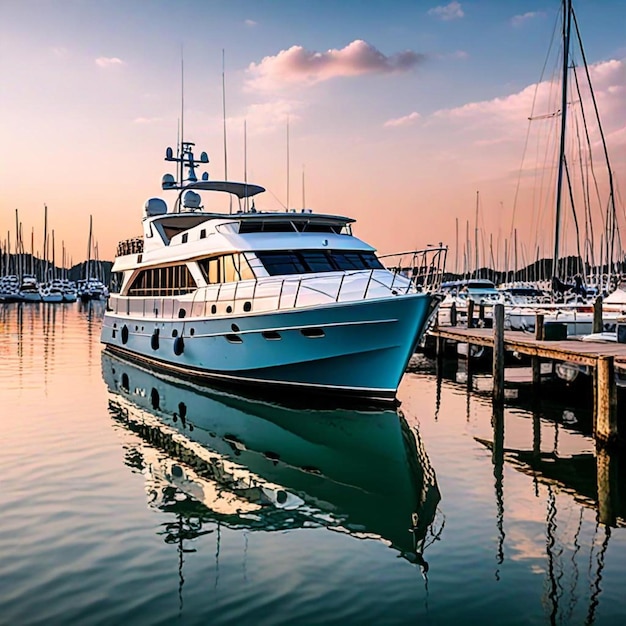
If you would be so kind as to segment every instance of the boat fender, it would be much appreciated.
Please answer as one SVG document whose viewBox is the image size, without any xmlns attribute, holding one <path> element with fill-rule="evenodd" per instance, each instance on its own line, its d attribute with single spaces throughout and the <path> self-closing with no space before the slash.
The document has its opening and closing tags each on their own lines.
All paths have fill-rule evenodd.
<svg viewBox="0 0 626 626">
<path fill-rule="evenodd" d="M 177 356 L 181 355 L 184 351 L 184 342 L 182 336 L 178 336 L 174 341 L 174 352 Z"/>
<path fill-rule="evenodd" d="M 128 327 L 124 325 L 121 330 L 121 339 L 123 344 L 126 344 L 128 340 L 129 336 L 129 332 Z"/>
<path fill-rule="evenodd" d="M 151 347 L 154 351 L 159 349 L 159 329 L 157 328 L 156 330 L 155 328 L 151 337 Z"/>
</svg>

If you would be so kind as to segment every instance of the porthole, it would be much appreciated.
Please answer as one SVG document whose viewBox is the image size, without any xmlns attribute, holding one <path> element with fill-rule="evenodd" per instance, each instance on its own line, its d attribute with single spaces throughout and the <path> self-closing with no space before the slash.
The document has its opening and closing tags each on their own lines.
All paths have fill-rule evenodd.
<svg viewBox="0 0 626 626">
<path fill-rule="evenodd" d="M 154 351 L 159 349 L 159 329 L 154 329 L 153 333 L 151 336 L 151 347 Z"/>
<path fill-rule="evenodd" d="M 231 327 L 232 331 L 235 333 L 239 332 L 240 330 L 240 329 L 237 324 L 232 324 Z"/>
<path fill-rule="evenodd" d="M 217 308 L 215 304 L 214 303 L 211 307 L 211 313 L 214 314 L 217 312 Z"/>
<path fill-rule="evenodd" d="M 195 329 L 193 328 L 191 328 L 189 332 L 190 335 L 193 336 L 195 335 Z"/>
<path fill-rule="evenodd" d="M 137 332 L 139 331 L 139 327 L 137 324 L 135 327 L 135 331 Z"/>
<path fill-rule="evenodd" d="M 173 349 L 175 354 L 179 357 L 184 351 L 184 342 L 182 337 L 177 337 L 174 341 L 174 345 Z"/>
<path fill-rule="evenodd" d="M 325 334 L 324 330 L 320 328 L 305 328 L 300 331 L 302 335 L 308 338 L 324 338 Z"/>
<path fill-rule="evenodd" d="M 244 303 L 243 308 L 244 312 L 248 312 L 251 311 L 252 307 L 252 306 L 251 302 L 248 301 Z"/>
<path fill-rule="evenodd" d="M 186 310 L 184 308 L 180 308 L 178 312 L 178 318 L 183 319 L 181 318 L 185 318 L 186 314 Z"/>
<path fill-rule="evenodd" d="M 266 340 L 280 340 L 281 336 L 278 332 L 274 331 L 264 331 L 263 330 L 262 335 Z"/>
<path fill-rule="evenodd" d="M 238 335 L 234 334 L 228 334 L 224 336 L 229 343 L 243 343 L 243 342 L 242 338 Z"/>
<path fill-rule="evenodd" d="M 158 391 L 156 388 L 152 388 L 150 397 L 151 399 L 151 405 L 154 410 L 159 410 L 160 408 L 160 399 Z"/>
<path fill-rule="evenodd" d="M 128 327 L 124 325 L 121 330 L 121 340 L 123 344 L 126 344 L 128 340 L 129 336 L 129 332 Z"/>
<path fill-rule="evenodd" d="M 123 372 L 121 379 L 121 387 L 124 391 L 128 392 L 129 390 L 129 378 L 127 374 Z"/>
<path fill-rule="evenodd" d="M 232 313 L 232 309 L 233 310 L 231 305 L 228 305 L 226 309 L 226 311 L 228 314 Z"/>
<path fill-rule="evenodd" d="M 178 336 L 178 332 L 177 329 L 173 329 L 171 334 L 174 338 Z"/>
</svg>

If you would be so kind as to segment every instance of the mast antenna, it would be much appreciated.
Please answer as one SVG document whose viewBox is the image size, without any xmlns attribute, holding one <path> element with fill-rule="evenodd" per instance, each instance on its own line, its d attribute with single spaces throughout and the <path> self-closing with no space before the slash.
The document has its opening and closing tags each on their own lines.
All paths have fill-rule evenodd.
<svg viewBox="0 0 626 626">
<path fill-rule="evenodd" d="M 222 94 L 223 116 L 223 137 L 224 159 L 224 178 L 227 182 L 228 178 L 227 140 L 226 117 L 226 105 L 225 82 L 225 49 L 222 49 Z M 232 214 L 232 194 L 229 197 L 230 202 L 229 207 L 229 213 Z"/>
<path fill-rule="evenodd" d="M 247 121 L 248 120 L 244 119 L 244 183 L 247 185 L 248 180 L 247 175 Z M 246 196 L 245 206 L 246 212 L 249 210 L 249 198 L 250 197 Z"/>
<path fill-rule="evenodd" d="M 287 209 L 289 209 L 289 189 L 290 167 L 289 169 L 290 164 L 289 143 L 289 116 L 287 116 L 286 139 L 287 144 L 286 147 L 286 154 L 287 160 L 286 164 L 287 168 L 287 178 L 286 201 Z"/>
<path fill-rule="evenodd" d="M 563 176 L 565 164 L 565 143 L 567 108 L 567 100 L 568 94 L 567 81 L 569 66 L 569 45 L 571 21 L 571 0 L 563 0 L 563 53 L 561 117 L 560 140 L 558 174 L 556 194 L 555 228 L 553 262 L 552 274 L 554 278 L 558 275 L 559 247 L 560 241 L 560 227 L 562 196 Z"/>
<path fill-rule="evenodd" d="M 180 134 L 179 143 L 177 149 L 179 159 L 178 168 L 179 173 L 178 178 L 181 185 L 183 180 L 183 160 L 182 147 L 184 140 L 184 55 L 183 46 L 181 43 L 181 106 L 180 129 Z"/>
</svg>

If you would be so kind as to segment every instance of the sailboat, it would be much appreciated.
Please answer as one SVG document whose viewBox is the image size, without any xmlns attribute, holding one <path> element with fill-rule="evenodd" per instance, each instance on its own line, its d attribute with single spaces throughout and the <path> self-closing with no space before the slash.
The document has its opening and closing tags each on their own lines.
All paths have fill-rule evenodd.
<svg viewBox="0 0 626 626">
<path fill-rule="evenodd" d="M 96 267 L 99 266 L 97 259 L 92 259 L 92 252 L 94 251 L 93 238 L 93 222 L 91 214 L 90 216 L 89 231 L 87 260 L 85 266 L 84 278 L 78 281 L 77 288 L 78 296 L 83 303 L 93 300 L 105 300 L 109 294 L 108 288 L 104 284 L 96 272 Z"/>
<path fill-rule="evenodd" d="M 508 309 L 506 316 L 510 328 L 530 330 L 534 327 L 535 313 L 544 313 L 546 322 L 555 321 L 568 323 L 569 334 L 585 334 L 591 332 L 593 312 L 591 299 L 599 293 L 607 294 L 614 290 L 617 282 L 616 270 L 623 255 L 621 250 L 612 169 L 590 73 L 572 0 L 562 0 L 562 45 L 560 99 L 560 110 L 551 113 L 529 117 L 529 121 L 546 120 L 549 124 L 554 118 L 559 120 L 558 149 L 555 189 L 553 250 L 551 268 L 552 303 L 538 306 Z M 600 177 L 596 172 L 592 147 L 594 142 L 601 146 L 602 160 L 606 170 L 605 179 L 606 195 L 601 197 Z M 573 265 L 566 252 L 566 228 L 568 220 L 575 230 L 576 261 Z M 600 235 L 600 258 L 596 259 L 593 222 L 602 219 L 603 231 Z M 606 324 L 614 327 L 617 311 L 606 311 Z M 588 275 L 591 266 L 599 275 L 590 289 Z M 582 211 L 574 205 L 584 206 L 584 232 L 581 225 Z M 575 145 L 577 154 L 573 157 L 566 149 Z M 586 259 L 580 252 L 586 250 Z M 575 61 L 578 54 L 581 62 Z"/>
</svg>

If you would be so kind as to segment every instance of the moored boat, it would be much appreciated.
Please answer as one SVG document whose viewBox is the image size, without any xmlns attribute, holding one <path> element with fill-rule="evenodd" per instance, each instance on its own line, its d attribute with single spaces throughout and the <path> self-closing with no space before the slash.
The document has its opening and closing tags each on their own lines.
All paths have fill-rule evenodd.
<svg viewBox="0 0 626 626">
<path fill-rule="evenodd" d="M 376 401 L 393 401 L 406 366 L 441 299 L 434 291 L 442 277 L 445 248 L 439 247 L 413 253 L 414 269 L 406 276 L 406 268 L 386 269 L 377 256 L 374 248 L 352 235 L 353 218 L 302 211 L 265 212 L 256 208 L 254 200 L 265 188 L 254 184 L 196 178 L 195 168 L 209 163 L 205 152 L 196 160 L 191 142 L 182 142 L 177 155 L 168 147 L 165 161 L 177 163 L 178 179 L 166 173 L 161 187 L 178 195 L 170 208 L 162 198 L 151 198 L 145 205 L 142 237 L 120 242 L 112 271 L 120 275 L 120 292 L 110 296 L 100 339 L 111 349 L 171 370 L 232 385 L 259 385 L 282 389 L 282 393 L 310 393 L 355 397 Z M 239 204 L 237 210 L 222 214 L 204 207 L 206 196 L 227 193 Z"/>
</svg>

